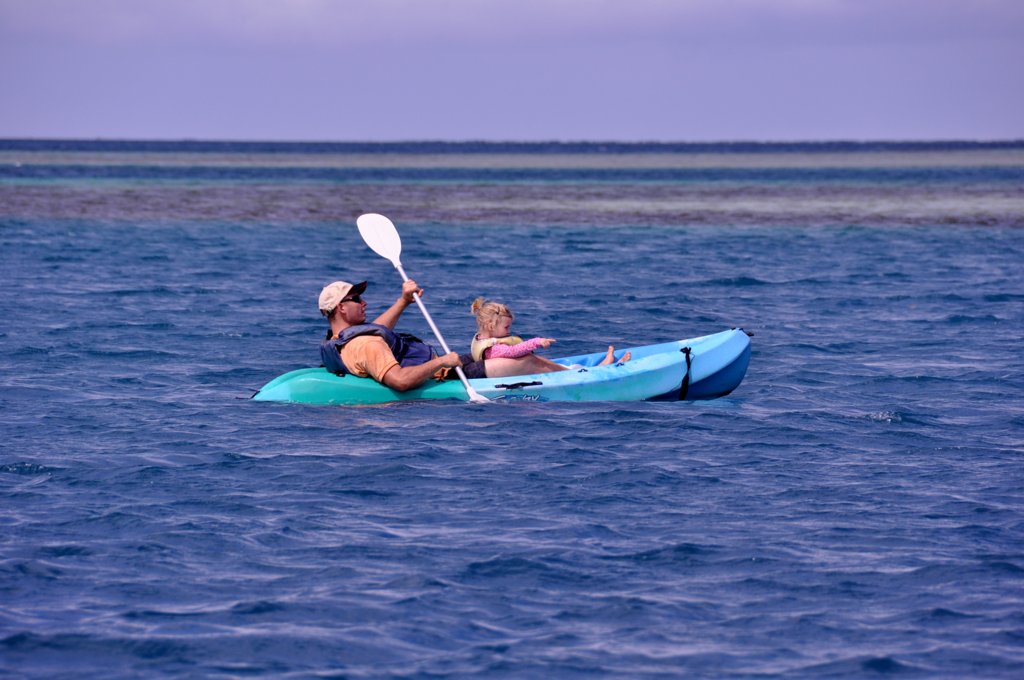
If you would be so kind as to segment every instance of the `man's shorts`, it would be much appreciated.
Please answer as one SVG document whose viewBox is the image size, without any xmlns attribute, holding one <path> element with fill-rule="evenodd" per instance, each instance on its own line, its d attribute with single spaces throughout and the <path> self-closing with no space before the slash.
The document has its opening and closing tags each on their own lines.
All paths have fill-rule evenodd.
<svg viewBox="0 0 1024 680">
<path fill-rule="evenodd" d="M 463 370 L 467 379 L 486 378 L 484 360 L 474 361 L 472 355 L 467 353 L 459 355 Z M 445 374 L 438 380 L 454 380 L 458 379 L 458 375 L 456 371 L 451 369 L 440 369 Z"/>
<path fill-rule="evenodd" d="M 485 378 L 486 376 L 484 360 L 475 361 L 471 354 L 460 354 L 459 357 L 462 362 L 462 369 L 468 379 Z M 457 379 L 457 374 L 454 375 Z"/>
</svg>

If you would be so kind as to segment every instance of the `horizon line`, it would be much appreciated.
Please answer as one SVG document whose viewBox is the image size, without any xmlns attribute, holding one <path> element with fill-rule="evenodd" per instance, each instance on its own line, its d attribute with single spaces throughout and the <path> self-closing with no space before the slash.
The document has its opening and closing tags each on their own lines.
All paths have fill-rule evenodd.
<svg viewBox="0 0 1024 680">
<path fill-rule="evenodd" d="M 977 145 L 1024 145 L 1024 137 L 990 138 L 943 137 L 914 139 L 898 138 L 862 138 L 768 139 L 744 138 L 705 140 L 623 139 L 485 139 L 475 138 L 455 139 L 433 138 L 355 139 L 342 140 L 320 139 L 281 139 L 193 137 L 136 137 L 26 136 L 0 136 L 0 143 L 45 143 L 50 142 L 121 143 L 196 144 L 263 144 L 286 145 L 318 144 L 329 145 L 561 145 L 611 145 L 630 146 L 653 145 L 698 146 L 729 145 L 862 145 L 883 144 L 906 145 L 962 144 Z"/>
</svg>

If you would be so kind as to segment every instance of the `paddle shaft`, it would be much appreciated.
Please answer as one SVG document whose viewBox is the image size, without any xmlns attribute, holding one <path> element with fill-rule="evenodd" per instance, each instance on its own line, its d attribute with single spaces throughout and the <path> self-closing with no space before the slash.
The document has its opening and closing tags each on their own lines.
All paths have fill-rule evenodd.
<svg viewBox="0 0 1024 680">
<path fill-rule="evenodd" d="M 419 293 L 413 292 L 414 299 L 423 315 L 441 346 L 446 355 L 451 352 L 446 342 L 420 298 Z M 477 394 L 475 390 L 470 386 L 461 366 L 456 366 L 455 369 L 460 380 L 467 391 L 472 401 L 488 401 L 481 395 Z M 401 264 L 395 263 L 394 266 L 401 276 L 404 282 L 409 280 Z"/>
</svg>

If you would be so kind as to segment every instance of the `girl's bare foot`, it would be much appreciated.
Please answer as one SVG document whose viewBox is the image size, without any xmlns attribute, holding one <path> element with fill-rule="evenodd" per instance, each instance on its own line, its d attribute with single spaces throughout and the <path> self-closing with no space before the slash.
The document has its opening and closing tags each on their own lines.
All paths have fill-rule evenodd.
<svg viewBox="0 0 1024 680">
<path fill-rule="evenodd" d="M 614 363 L 622 363 L 631 360 L 631 352 L 628 351 L 616 362 L 614 355 L 614 346 L 609 346 L 605 357 L 600 361 L 598 365 L 608 365 Z"/>
</svg>

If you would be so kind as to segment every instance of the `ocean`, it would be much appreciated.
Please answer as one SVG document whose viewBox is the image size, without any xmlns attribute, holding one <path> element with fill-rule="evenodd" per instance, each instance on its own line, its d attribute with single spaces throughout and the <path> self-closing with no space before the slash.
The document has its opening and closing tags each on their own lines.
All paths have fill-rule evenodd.
<svg viewBox="0 0 1024 680">
<path fill-rule="evenodd" d="M 428 143 L 359 144 L 0 140 L 0 526 L 0 677 L 665 678 L 1022 677 L 1024 668 L 1024 142 L 756 144 Z M 402 284 L 394 268 L 363 245 L 354 222 L 363 211 L 387 214 L 402 234 L 404 268 L 426 291 L 424 301 L 452 347 L 464 352 L 475 329 L 469 306 L 478 295 L 502 300 L 516 312 L 515 333 L 556 337 L 550 356 L 688 338 L 739 326 L 753 334 L 751 363 L 743 383 L 728 397 L 703 402 L 494 403 L 418 402 L 368 407 L 320 407 L 251 401 L 251 394 L 280 373 L 316 364 L 325 324 L 315 308 L 318 291 L 331 280 L 366 281 L 370 314 L 392 303 Z M 398 328 L 430 337 L 419 311 L 410 307 Z"/>
</svg>

